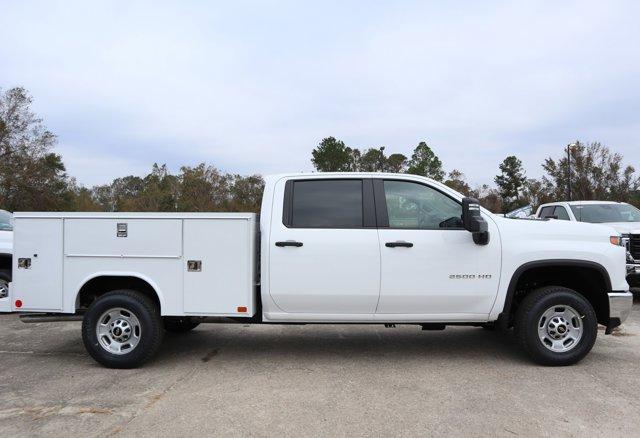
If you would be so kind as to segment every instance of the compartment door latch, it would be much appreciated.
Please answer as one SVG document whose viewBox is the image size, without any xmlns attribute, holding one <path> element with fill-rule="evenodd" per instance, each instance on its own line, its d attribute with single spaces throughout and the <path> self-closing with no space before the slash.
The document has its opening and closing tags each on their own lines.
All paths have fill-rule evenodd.
<svg viewBox="0 0 640 438">
<path fill-rule="evenodd" d="M 202 261 L 200 260 L 188 260 L 187 263 L 187 268 L 189 272 L 201 272 L 202 268 Z"/>
</svg>

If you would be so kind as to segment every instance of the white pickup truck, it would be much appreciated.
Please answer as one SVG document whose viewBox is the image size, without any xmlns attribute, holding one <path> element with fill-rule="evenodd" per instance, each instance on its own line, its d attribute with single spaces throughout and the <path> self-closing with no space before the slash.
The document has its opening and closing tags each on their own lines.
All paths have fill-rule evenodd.
<svg viewBox="0 0 640 438">
<path fill-rule="evenodd" d="M 551 365 L 573 364 L 583 358 L 595 343 L 598 323 L 604 325 L 607 333 L 622 323 L 631 311 L 632 297 L 625 279 L 625 249 L 610 228 L 592 224 L 509 219 L 492 214 L 447 186 L 426 178 L 403 174 L 338 173 L 334 174 L 290 174 L 267 177 L 260 216 L 250 213 L 15 213 L 14 274 L 7 299 L 0 300 L 0 311 L 24 312 L 23 322 L 82 319 L 82 337 L 89 354 L 102 365 L 115 368 L 136 367 L 150 358 L 160 346 L 164 331 L 188 331 L 202 322 L 283 323 L 415 324 L 425 329 L 441 329 L 448 325 L 515 327 L 518 342 L 536 362 Z"/>
</svg>

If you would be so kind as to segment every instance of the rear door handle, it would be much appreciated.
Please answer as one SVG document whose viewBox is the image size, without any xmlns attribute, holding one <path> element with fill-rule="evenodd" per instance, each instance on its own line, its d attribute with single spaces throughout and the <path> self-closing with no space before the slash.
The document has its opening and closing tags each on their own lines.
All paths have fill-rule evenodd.
<svg viewBox="0 0 640 438">
<path fill-rule="evenodd" d="M 385 243 L 385 246 L 390 248 L 401 247 L 409 248 L 413 247 L 413 243 L 409 242 L 401 241 L 397 241 L 395 242 L 389 242 Z"/>
<path fill-rule="evenodd" d="M 278 241 L 274 244 L 278 247 L 302 247 L 304 243 L 290 240 L 288 241 Z"/>
</svg>

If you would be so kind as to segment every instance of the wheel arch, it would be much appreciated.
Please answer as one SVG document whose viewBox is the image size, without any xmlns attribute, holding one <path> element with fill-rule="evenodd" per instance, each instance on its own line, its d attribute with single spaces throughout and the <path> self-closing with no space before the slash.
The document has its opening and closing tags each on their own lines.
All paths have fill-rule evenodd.
<svg viewBox="0 0 640 438">
<path fill-rule="evenodd" d="M 0 270 L 7 270 L 11 271 L 12 269 L 12 254 L 8 253 L 0 253 Z"/>
<path fill-rule="evenodd" d="M 507 291 L 503 308 L 499 318 L 500 324 L 505 328 L 511 325 L 513 315 L 518 304 L 518 300 L 535 288 L 551 285 L 568 287 L 583 295 L 592 305 L 597 314 L 599 323 L 606 325 L 609 319 L 609 306 L 607 293 L 611 290 L 611 279 L 606 269 L 599 263 L 587 260 L 555 259 L 526 262 L 516 269 L 511 277 Z M 540 283 L 535 282 L 537 275 Z"/>
<path fill-rule="evenodd" d="M 92 274 L 83 279 L 76 288 L 75 298 L 74 302 L 75 310 L 86 308 L 96 299 L 108 292 L 119 289 L 131 289 L 142 293 L 148 296 L 157 304 L 160 312 L 164 304 L 163 294 L 157 284 L 147 276 L 136 272 L 121 272 L 107 271 Z"/>
</svg>

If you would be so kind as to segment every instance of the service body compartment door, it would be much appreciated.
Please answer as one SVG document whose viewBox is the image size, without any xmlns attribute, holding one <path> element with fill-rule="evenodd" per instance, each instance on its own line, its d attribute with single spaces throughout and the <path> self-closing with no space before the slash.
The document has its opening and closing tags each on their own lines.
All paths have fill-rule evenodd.
<svg viewBox="0 0 640 438">
<path fill-rule="evenodd" d="M 58 218 L 16 218 L 14 229 L 14 249 L 11 293 L 13 301 L 20 300 L 22 304 L 21 311 L 61 311 L 63 306 L 63 295 L 62 291 L 63 279 L 63 220 Z M 24 259 L 20 268 L 18 265 L 20 259 Z"/>
<path fill-rule="evenodd" d="M 184 310 L 185 314 L 233 316 L 252 316 L 255 311 L 255 218 L 251 217 L 244 218 L 212 219 L 184 219 L 183 239 L 184 243 Z"/>
</svg>

